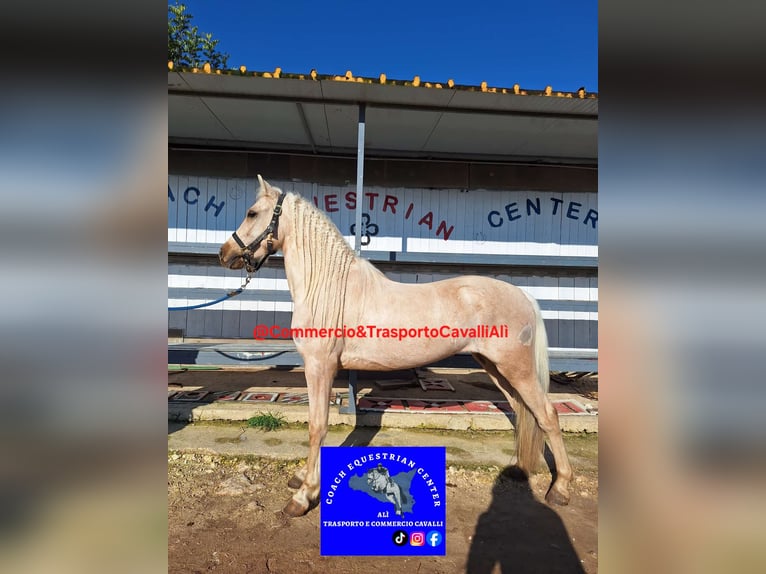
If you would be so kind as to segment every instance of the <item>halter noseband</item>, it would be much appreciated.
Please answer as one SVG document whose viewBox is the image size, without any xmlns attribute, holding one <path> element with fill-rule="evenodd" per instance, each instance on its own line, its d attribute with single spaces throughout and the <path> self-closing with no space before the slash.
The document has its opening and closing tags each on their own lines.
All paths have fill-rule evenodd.
<svg viewBox="0 0 766 574">
<path fill-rule="evenodd" d="M 233 238 L 243 251 L 242 256 L 246 266 L 248 273 L 254 273 L 264 264 L 268 257 L 276 252 L 273 248 L 273 243 L 274 239 L 278 239 L 279 218 L 282 213 L 282 208 L 281 206 L 286 194 L 281 192 L 274 208 L 272 218 L 269 224 L 260 235 L 253 240 L 249 245 L 246 245 L 237 234 L 235 230 L 232 235 Z M 254 263 L 252 258 L 254 254 L 259 248 L 264 239 L 266 239 L 267 245 L 267 254 L 258 262 Z"/>
</svg>

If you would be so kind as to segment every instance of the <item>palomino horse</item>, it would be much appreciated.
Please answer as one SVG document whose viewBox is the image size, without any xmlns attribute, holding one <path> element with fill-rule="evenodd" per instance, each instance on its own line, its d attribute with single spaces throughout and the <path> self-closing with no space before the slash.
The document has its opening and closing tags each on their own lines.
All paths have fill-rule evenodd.
<svg viewBox="0 0 766 574">
<path fill-rule="evenodd" d="M 375 468 L 367 470 L 367 483 L 374 492 L 379 492 L 383 493 L 387 500 L 394 504 L 396 515 L 403 516 L 403 508 L 401 487 L 391 478 L 387 469 L 380 464 Z"/>
<path fill-rule="evenodd" d="M 292 329 L 325 329 L 326 336 L 294 336 L 295 344 L 304 361 L 309 398 L 309 452 L 305 466 L 287 483 L 298 490 L 283 510 L 290 516 L 300 516 L 316 503 L 319 493 L 319 453 L 327 432 L 331 386 L 339 368 L 361 370 L 395 370 L 421 367 L 461 352 L 470 352 L 508 399 L 517 414 L 515 424 L 517 465 L 529 475 L 538 466 L 544 446 L 544 433 L 548 434 L 557 472 L 546 497 L 549 503 L 568 504 L 572 472 L 561 434 L 557 413 L 546 395 L 549 383 L 547 336 L 539 307 L 532 297 L 513 285 L 486 277 L 468 276 L 424 284 L 402 284 L 389 280 L 369 262 L 355 255 L 333 223 L 307 200 L 269 185 L 259 174 L 260 191 L 236 232 L 222 246 L 218 255 L 224 267 L 256 271 L 272 253 L 282 250 L 287 280 L 294 304 Z M 366 336 L 348 337 L 346 329 L 366 328 L 408 330 L 422 334 L 419 338 L 376 336 L 384 331 L 375 331 Z M 504 337 L 470 337 L 467 329 L 481 325 L 501 326 Z M 443 336 L 422 336 L 424 327 L 439 328 L 458 329 Z"/>
</svg>

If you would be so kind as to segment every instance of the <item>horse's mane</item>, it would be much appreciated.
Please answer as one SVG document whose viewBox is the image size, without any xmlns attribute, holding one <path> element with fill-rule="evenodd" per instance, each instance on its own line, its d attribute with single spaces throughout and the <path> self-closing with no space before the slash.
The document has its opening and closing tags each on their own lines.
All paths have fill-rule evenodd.
<svg viewBox="0 0 766 574">
<path fill-rule="evenodd" d="M 293 193 L 292 215 L 298 264 L 302 269 L 307 288 L 305 301 L 311 309 L 315 325 L 319 327 L 335 328 L 342 326 L 349 269 L 355 258 L 354 253 L 332 221 L 322 212 L 301 196 Z"/>
</svg>

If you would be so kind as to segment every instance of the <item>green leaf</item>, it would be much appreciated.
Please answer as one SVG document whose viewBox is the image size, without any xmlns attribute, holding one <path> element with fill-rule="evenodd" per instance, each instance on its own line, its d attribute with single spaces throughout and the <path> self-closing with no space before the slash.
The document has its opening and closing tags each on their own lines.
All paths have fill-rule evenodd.
<svg viewBox="0 0 766 574">
<path fill-rule="evenodd" d="M 201 67 L 203 61 L 207 61 L 215 68 L 226 68 L 229 55 L 215 50 L 220 40 L 214 39 L 211 33 L 200 34 L 198 26 L 191 26 L 193 16 L 187 10 L 187 5 L 175 3 L 176 4 L 168 4 L 168 59 L 174 62 L 181 67 Z"/>
</svg>

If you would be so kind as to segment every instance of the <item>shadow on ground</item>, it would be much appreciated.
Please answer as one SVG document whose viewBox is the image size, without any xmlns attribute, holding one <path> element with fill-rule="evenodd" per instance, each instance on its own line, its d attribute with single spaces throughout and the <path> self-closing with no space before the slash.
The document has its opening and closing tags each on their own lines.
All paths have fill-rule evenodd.
<svg viewBox="0 0 766 574">
<path fill-rule="evenodd" d="M 479 517 L 470 547 L 466 569 L 469 574 L 488 574 L 495 571 L 518 574 L 533 573 L 585 573 L 562 521 L 553 509 L 537 500 L 525 475 L 516 467 L 508 466 L 500 472 L 494 482 L 490 507 Z M 506 542 L 498 545 L 497 536 L 501 531 Z M 546 538 L 542 544 L 541 537 Z"/>
<path fill-rule="evenodd" d="M 381 429 L 382 412 L 369 411 L 365 413 L 365 426 L 360 426 L 358 412 L 355 420 L 355 424 L 354 428 L 339 446 L 345 447 L 352 446 L 369 446 L 374 438 Z"/>
</svg>

